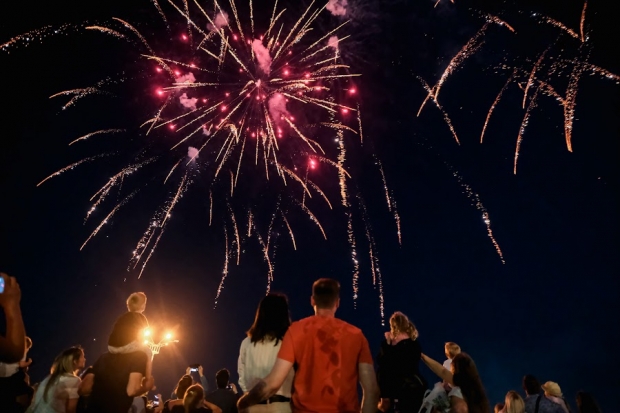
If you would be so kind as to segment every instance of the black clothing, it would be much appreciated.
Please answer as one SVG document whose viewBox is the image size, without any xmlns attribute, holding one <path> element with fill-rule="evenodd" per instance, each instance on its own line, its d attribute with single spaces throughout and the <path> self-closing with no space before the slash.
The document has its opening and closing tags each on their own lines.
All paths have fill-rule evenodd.
<svg viewBox="0 0 620 413">
<path fill-rule="evenodd" d="M 236 405 L 238 400 L 240 396 L 234 393 L 232 390 L 224 388 L 225 389 L 218 389 L 206 395 L 205 399 L 209 402 L 214 404 L 222 409 L 222 413 L 237 413 L 237 409 Z"/>
<path fill-rule="evenodd" d="M 88 402 L 87 413 L 127 413 L 133 402 L 133 397 L 127 396 L 127 386 L 129 379 L 130 373 L 139 373 L 145 376 L 146 372 L 147 356 L 144 352 L 139 351 L 125 354 L 117 354 L 105 353 L 99 358 L 93 367 L 94 380 L 93 389 Z"/>
<path fill-rule="evenodd" d="M 377 359 L 378 369 L 377 376 L 382 398 L 389 398 L 393 405 L 397 404 L 398 411 L 405 413 L 413 412 L 417 413 L 422 405 L 424 394 L 429 386 L 419 371 L 419 366 L 421 358 L 421 348 L 418 342 L 410 339 L 405 339 L 394 345 L 388 344 L 386 340 L 383 341 Z"/>
</svg>

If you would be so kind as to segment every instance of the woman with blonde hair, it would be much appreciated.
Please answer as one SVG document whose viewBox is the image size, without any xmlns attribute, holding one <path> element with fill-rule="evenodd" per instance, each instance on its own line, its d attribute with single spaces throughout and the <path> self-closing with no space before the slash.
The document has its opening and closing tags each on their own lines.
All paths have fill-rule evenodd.
<svg viewBox="0 0 620 413">
<path fill-rule="evenodd" d="M 183 404 L 178 404 L 171 408 L 171 413 L 212 413 L 213 410 L 204 406 L 204 391 L 201 385 L 196 384 L 189 387 L 186 391 L 183 400 Z"/>
<path fill-rule="evenodd" d="M 385 333 L 385 338 L 381 344 L 380 352 L 377 358 L 378 368 L 377 374 L 381 395 L 379 409 L 384 412 L 392 408 L 404 413 L 411 412 L 418 412 L 422 403 L 427 386 L 427 382 L 419 372 L 419 365 L 422 351 L 417 339 L 419 334 L 416 328 L 406 315 L 401 312 L 395 312 L 390 319 L 390 331 Z"/>
<path fill-rule="evenodd" d="M 81 379 L 77 376 L 77 372 L 85 367 L 85 358 L 83 350 L 79 347 L 73 347 L 64 351 L 55 359 L 51 369 L 50 375 L 39 385 L 27 413 L 75 413 L 79 396 L 78 389 Z"/>
<path fill-rule="evenodd" d="M 506 394 L 505 399 L 505 406 L 502 413 L 525 413 L 525 404 L 523 398 L 515 391 L 511 390 Z"/>
</svg>

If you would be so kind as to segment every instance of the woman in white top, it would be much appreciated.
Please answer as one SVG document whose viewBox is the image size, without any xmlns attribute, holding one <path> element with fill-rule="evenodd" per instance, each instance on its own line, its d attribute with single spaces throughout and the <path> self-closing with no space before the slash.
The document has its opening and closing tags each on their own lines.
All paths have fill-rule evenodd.
<svg viewBox="0 0 620 413">
<path fill-rule="evenodd" d="M 291 323 L 287 297 L 281 294 L 269 294 L 263 298 L 259 304 L 254 321 L 241 345 L 238 363 L 239 384 L 243 391 L 247 392 L 261 379 L 265 378 L 271 371 L 281 346 L 282 340 Z M 291 413 L 291 388 L 293 383 L 294 373 L 292 368 L 279 390 L 270 399 L 249 408 L 250 413 Z"/>
<path fill-rule="evenodd" d="M 77 372 L 85 367 L 85 358 L 83 350 L 79 347 L 72 347 L 62 352 L 55 360 L 51 369 L 51 373 L 39 386 L 27 413 L 75 413 L 79 396 L 78 395 L 78 389 L 81 379 L 77 376 Z"/>
</svg>

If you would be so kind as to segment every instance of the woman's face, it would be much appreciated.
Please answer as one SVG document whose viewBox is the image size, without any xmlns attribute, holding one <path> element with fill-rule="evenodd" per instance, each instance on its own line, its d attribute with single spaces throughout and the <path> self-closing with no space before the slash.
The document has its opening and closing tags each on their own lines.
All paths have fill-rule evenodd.
<svg viewBox="0 0 620 413">
<path fill-rule="evenodd" d="M 84 352 L 81 352 L 81 353 L 80 357 L 76 360 L 74 360 L 75 369 L 83 369 L 85 366 L 86 360 Z"/>
</svg>

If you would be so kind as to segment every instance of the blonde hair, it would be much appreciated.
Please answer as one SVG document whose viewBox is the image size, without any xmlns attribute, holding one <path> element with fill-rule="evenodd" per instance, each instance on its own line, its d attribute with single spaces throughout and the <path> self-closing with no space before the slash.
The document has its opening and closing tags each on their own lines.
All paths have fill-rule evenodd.
<svg viewBox="0 0 620 413">
<path fill-rule="evenodd" d="M 189 413 L 193 409 L 198 408 L 204 398 L 204 391 L 201 385 L 196 384 L 189 387 L 186 392 L 183 400 L 183 404 L 185 409 L 185 413 Z"/>
<path fill-rule="evenodd" d="M 511 390 L 506 394 L 505 401 L 505 407 L 504 409 L 505 413 L 525 413 L 525 404 L 523 398 L 515 391 Z"/>
<path fill-rule="evenodd" d="M 133 292 L 128 298 L 126 302 L 127 306 L 129 312 L 134 312 L 141 313 L 145 311 L 147 299 L 146 294 L 142 292 Z"/>
<path fill-rule="evenodd" d="M 451 359 L 455 357 L 456 355 L 461 353 L 461 349 L 459 345 L 453 342 L 446 342 L 444 347 L 445 349 L 445 353 L 447 358 Z"/>
<path fill-rule="evenodd" d="M 416 340 L 419 334 L 415 326 L 404 313 L 396 311 L 390 318 L 390 322 L 391 334 L 395 336 L 400 333 L 404 333 L 408 335 L 412 340 Z"/>
<path fill-rule="evenodd" d="M 56 357 L 52 365 L 49 378 L 44 390 L 43 398 L 47 402 L 47 396 L 50 389 L 59 379 L 62 375 L 69 374 L 75 376 L 76 367 L 75 363 L 84 353 L 82 348 L 78 346 L 79 347 L 73 347 L 66 350 Z"/>
</svg>

